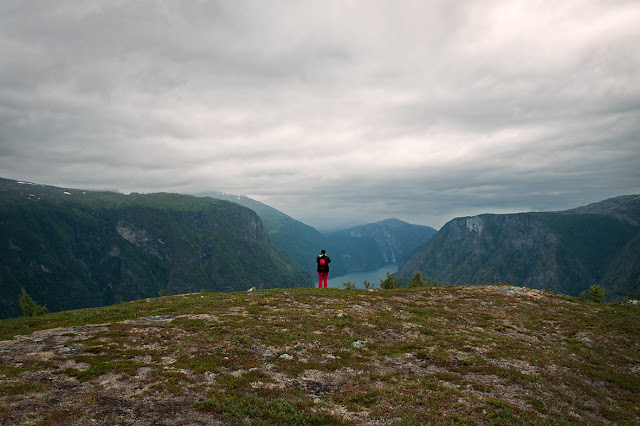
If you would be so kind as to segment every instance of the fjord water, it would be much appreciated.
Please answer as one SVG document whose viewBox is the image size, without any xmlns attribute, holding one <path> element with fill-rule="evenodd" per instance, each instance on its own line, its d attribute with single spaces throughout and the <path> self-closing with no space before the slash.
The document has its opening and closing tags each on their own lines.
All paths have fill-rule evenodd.
<svg viewBox="0 0 640 426">
<path fill-rule="evenodd" d="M 343 282 L 351 281 L 356 283 L 356 287 L 363 289 L 364 287 L 363 281 L 366 280 L 375 286 L 375 288 L 380 288 L 380 280 L 386 278 L 386 273 L 388 272 L 392 274 L 398 271 L 398 263 L 388 263 L 382 268 L 373 270 L 359 271 L 336 277 L 331 278 L 331 273 L 329 274 L 328 287 L 339 288 L 344 288 Z"/>
</svg>

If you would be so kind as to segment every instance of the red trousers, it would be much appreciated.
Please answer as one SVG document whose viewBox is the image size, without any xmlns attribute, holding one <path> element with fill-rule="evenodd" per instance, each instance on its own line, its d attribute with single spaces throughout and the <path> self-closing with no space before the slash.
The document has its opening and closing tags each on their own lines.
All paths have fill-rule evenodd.
<svg viewBox="0 0 640 426">
<path fill-rule="evenodd" d="M 327 287 L 328 273 L 329 272 L 318 272 L 319 284 L 318 288 L 322 288 L 323 286 L 323 282 L 325 288 Z"/>
</svg>

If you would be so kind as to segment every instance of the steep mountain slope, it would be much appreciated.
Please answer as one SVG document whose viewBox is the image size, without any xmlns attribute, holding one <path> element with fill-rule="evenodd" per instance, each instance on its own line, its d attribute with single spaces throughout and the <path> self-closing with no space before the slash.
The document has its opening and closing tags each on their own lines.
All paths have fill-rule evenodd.
<svg viewBox="0 0 640 426">
<path fill-rule="evenodd" d="M 46 305 L 52 311 L 92 306 L 100 306 L 157 295 L 161 292 L 172 294 L 206 290 L 246 290 L 251 285 L 270 287 L 289 287 L 303 284 L 307 278 L 301 269 L 293 268 L 277 255 L 268 241 L 267 233 L 255 212 L 236 204 L 214 199 L 172 194 L 126 195 L 109 192 L 93 192 L 22 183 L 2 179 L 0 186 L 0 318 L 19 315 L 18 301 L 21 287 L 25 288 L 37 303 Z"/>
<path fill-rule="evenodd" d="M 0 321 L 0 424 L 129 425 L 375 425 L 637 425 L 640 414 L 640 306 L 636 304 L 599 304 L 533 289 L 490 285 L 386 290 L 282 289 L 229 293 L 202 293 L 139 300 L 114 306 Z"/>
<path fill-rule="evenodd" d="M 607 300 L 617 300 L 637 294 L 640 283 L 640 225 L 640 196 L 632 195 L 607 200 L 580 208 L 561 212 L 527 213 L 504 215 L 484 215 L 454 219 L 446 224 L 428 244 L 413 255 L 398 272 L 408 279 L 416 270 L 443 283 L 454 284 L 469 284 L 487 282 L 504 282 L 573 295 L 577 295 L 594 283 L 605 287 Z"/>
<path fill-rule="evenodd" d="M 298 265 L 310 273 L 310 277 L 315 274 L 316 270 L 315 258 L 322 248 L 327 247 L 327 239 L 314 228 L 292 218 L 276 209 L 249 197 L 218 192 L 202 192 L 194 195 L 199 196 L 206 196 L 234 202 L 249 208 L 256 212 L 262 221 L 268 233 L 270 241 L 277 250 L 280 256 L 290 263 Z"/>
<path fill-rule="evenodd" d="M 418 247 L 424 245 L 438 232 L 434 229 L 427 226 L 413 225 L 394 218 L 378 222 L 357 226 L 344 230 L 331 233 L 327 236 L 333 249 L 342 249 L 340 261 L 348 265 L 350 271 L 372 269 L 382 267 L 386 263 L 393 263 L 398 262 Z"/>
<path fill-rule="evenodd" d="M 610 295 L 609 300 L 619 300 L 626 297 L 633 299 L 640 299 L 640 233 L 621 250 L 618 253 L 608 265 L 606 272 L 601 280 L 601 285 L 605 287 Z"/>
</svg>

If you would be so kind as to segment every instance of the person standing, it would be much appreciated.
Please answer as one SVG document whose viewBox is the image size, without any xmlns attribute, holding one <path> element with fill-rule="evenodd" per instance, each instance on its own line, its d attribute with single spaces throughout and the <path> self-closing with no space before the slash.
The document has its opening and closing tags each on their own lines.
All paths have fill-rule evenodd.
<svg viewBox="0 0 640 426">
<path fill-rule="evenodd" d="M 330 258 L 326 254 L 325 250 L 322 250 L 320 255 L 317 258 L 317 269 L 319 281 L 319 285 L 318 288 L 327 287 L 328 276 L 329 270 L 329 263 L 331 262 Z"/>
</svg>

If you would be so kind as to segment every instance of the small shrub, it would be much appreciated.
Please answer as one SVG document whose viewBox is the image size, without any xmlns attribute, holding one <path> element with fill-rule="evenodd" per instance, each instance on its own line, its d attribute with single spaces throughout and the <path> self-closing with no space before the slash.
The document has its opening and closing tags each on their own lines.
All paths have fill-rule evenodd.
<svg viewBox="0 0 640 426">
<path fill-rule="evenodd" d="M 348 281 L 342 283 L 345 288 L 345 289 L 350 290 L 356 289 L 356 283 L 352 281 Z"/>
<path fill-rule="evenodd" d="M 592 301 L 597 303 L 601 303 L 604 298 L 604 289 L 602 288 L 598 285 L 593 285 L 589 288 L 588 295 L 588 299 Z"/>
<path fill-rule="evenodd" d="M 39 316 L 48 313 L 46 306 L 40 306 L 29 296 L 23 287 L 21 290 L 21 298 L 19 304 L 22 311 L 23 315 L 28 317 Z"/>
<path fill-rule="evenodd" d="M 423 279 L 422 277 L 422 273 L 418 271 L 416 271 L 414 275 L 409 281 L 407 285 L 407 288 L 421 288 L 426 287 L 426 283 Z"/>
<path fill-rule="evenodd" d="M 386 273 L 386 278 L 380 280 L 380 287 L 383 289 L 387 289 L 400 288 L 402 285 L 402 278 L 399 276 L 391 276 L 389 272 Z"/>
<path fill-rule="evenodd" d="M 364 280 L 363 282 L 364 288 L 368 290 L 374 288 L 374 284 L 369 282 L 368 280 Z"/>
</svg>

